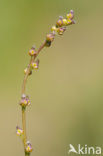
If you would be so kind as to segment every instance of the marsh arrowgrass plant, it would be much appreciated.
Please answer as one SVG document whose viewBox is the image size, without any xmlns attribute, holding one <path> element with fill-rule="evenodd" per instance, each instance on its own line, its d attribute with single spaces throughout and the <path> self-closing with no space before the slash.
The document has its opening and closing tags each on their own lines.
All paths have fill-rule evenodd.
<svg viewBox="0 0 103 156">
<path fill-rule="evenodd" d="M 66 18 L 63 18 L 61 15 L 59 18 L 57 22 L 56 21 L 56 25 L 52 26 L 51 31 L 50 33 L 46 35 L 46 38 L 42 45 L 40 46 L 38 50 L 36 50 L 35 46 L 32 46 L 32 47 L 29 51 L 28 53 L 30 57 L 30 61 L 28 65 L 27 64 L 27 68 L 24 71 L 24 78 L 22 86 L 21 97 L 20 103 L 19 103 L 21 107 L 22 115 L 22 127 L 21 129 L 18 125 L 16 128 L 16 132 L 18 136 L 20 136 L 21 139 L 23 143 L 25 156 L 30 156 L 31 153 L 33 149 L 32 150 L 32 146 L 30 142 L 30 140 L 29 142 L 27 137 L 26 130 L 26 109 L 30 104 L 31 106 L 31 103 L 29 97 L 25 92 L 26 92 L 26 84 L 29 76 L 32 75 L 33 70 L 37 70 L 39 67 L 39 59 L 37 59 L 38 54 L 39 54 L 44 47 L 50 47 L 52 43 L 53 42 L 56 35 L 63 35 L 63 34 L 66 30 L 67 26 L 74 24 L 75 24 L 75 21 L 73 20 L 74 16 L 74 12 L 72 9 L 66 16 Z"/>
</svg>

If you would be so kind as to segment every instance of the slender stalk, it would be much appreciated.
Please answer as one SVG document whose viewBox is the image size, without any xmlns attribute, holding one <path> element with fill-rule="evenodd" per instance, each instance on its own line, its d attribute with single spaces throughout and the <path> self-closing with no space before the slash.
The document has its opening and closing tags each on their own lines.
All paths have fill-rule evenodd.
<svg viewBox="0 0 103 156">
<path fill-rule="evenodd" d="M 23 83 L 22 88 L 22 94 L 26 93 L 25 92 L 27 79 L 30 71 L 30 65 L 32 62 L 32 58 L 31 56 L 30 62 L 27 69 L 27 73 L 25 74 Z"/>
<path fill-rule="evenodd" d="M 31 64 L 36 58 L 39 53 L 45 46 L 46 42 L 44 42 L 39 48 L 36 55 L 33 56 L 35 57 L 31 57 L 29 64 L 27 68 L 27 73 L 25 74 L 23 83 L 22 88 L 22 95 L 25 94 L 27 80 L 29 75 L 30 70 L 30 66 Z M 22 106 L 22 125 L 23 133 L 24 133 L 23 137 L 24 151 L 25 151 L 26 144 L 27 139 L 26 130 L 26 108 L 23 108 Z M 25 152 L 25 155 L 26 156 L 30 156 L 28 155 L 30 154 Z"/>
<path fill-rule="evenodd" d="M 25 147 L 26 139 L 27 139 L 26 134 L 26 108 L 22 108 L 22 123 L 24 135 L 23 140 L 24 147 Z"/>
<path fill-rule="evenodd" d="M 37 56 L 41 50 L 45 47 L 46 41 L 44 41 L 44 42 L 40 47 L 37 52 Z"/>
<path fill-rule="evenodd" d="M 25 156 L 30 156 L 30 153 L 26 153 L 25 151 Z"/>
</svg>

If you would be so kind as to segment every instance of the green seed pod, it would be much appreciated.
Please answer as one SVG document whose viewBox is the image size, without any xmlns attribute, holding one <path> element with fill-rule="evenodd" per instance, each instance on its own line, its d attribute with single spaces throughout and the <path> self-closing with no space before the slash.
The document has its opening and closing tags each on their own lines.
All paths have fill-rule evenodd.
<svg viewBox="0 0 103 156">
<path fill-rule="evenodd" d="M 28 74 L 27 73 L 28 68 L 25 68 L 24 70 L 24 74 Z M 29 75 L 33 74 L 32 73 L 32 70 L 30 70 Z"/>
<path fill-rule="evenodd" d="M 46 41 L 46 42 L 45 46 L 48 47 L 52 46 L 51 45 L 51 41 Z"/>
</svg>

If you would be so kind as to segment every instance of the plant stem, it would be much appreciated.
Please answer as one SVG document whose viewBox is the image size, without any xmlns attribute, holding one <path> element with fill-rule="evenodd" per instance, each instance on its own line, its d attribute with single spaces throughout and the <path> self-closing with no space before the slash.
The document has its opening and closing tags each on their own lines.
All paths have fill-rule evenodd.
<svg viewBox="0 0 103 156">
<path fill-rule="evenodd" d="M 27 71 L 24 78 L 22 89 L 22 96 L 25 92 L 25 89 L 27 80 L 30 70 L 30 65 L 32 62 L 32 58 L 31 56 L 30 62 L 28 66 Z"/>
<path fill-rule="evenodd" d="M 25 151 L 25 156 L 30 156 L 30 153 L 26 153 Z"/>
<path fill-rule="evenodd" d="M 23 108 L 22 106 L 22 125 L 24 134 L 23 141 L 24 147 L 25 149 L 26 137 L 27 139 L 26 134 L 26 108 Z"/>
<path fill-rule="evenodd" d="M 45 47 L 46 41 L 40 46 L 40 47 L 37 52 L 34 56 L 35 57 L 31 57 L 29 64 L 27 68 L 27 71 L 24 77 L 22 88 L 22 95 L 25 94 L 27 80 L 28 78 L 31 66 L 31 63 L 34 62 L 35 59 L 38 55 L 41 50 Z M 23 141 L 24 147 L 25 156 L 29 156 L 30 154 L 25 152 L 26 143 L 27 141 L 26 128 L 26 108 L 22 107 L 22 128 L 24 133 L 23 137 Z"/>
</svg>

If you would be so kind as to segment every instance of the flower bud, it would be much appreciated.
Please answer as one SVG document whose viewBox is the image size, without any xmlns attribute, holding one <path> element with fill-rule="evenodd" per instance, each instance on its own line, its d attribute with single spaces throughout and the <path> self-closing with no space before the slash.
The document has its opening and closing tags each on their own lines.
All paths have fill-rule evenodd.
<svg viewBox="0 0 103 156">
<path fill-rule="evenodd" d="M 16 133 L 19 137 L 20 136 L 23 134 L 23 130 L 19 127 L 17 125 L 16 129 Z"/>
<path fill-rule="evenodd" d="M 66 26 L 68 25 L 68 23 L 67 19 L 63 19 L 63 25 Z"/>
<path fill-rule="evenodd" d="M 63 26 L 63 21 L 61 17 L 56 23 L 56 27 L 60 27 Z"/>
<path fill-rule="evenodd" d="M 72 20 L 70 19 L 66 20 L 68 21 L 68 25 L 72 24 Z"/>
<path fill-rule="evenodd" d="M 61 27 L 60 29 L 59 27 L 57 31 L 59 35 L 63 35 L 63 34 L 66 29 L 66 27 Z"/>
<path fill-rule="evenodd" d="M 64 16 L 59 16 L 59 20 L 60 18 L 62 21 L 63 17 Z"/>
<path fill-rule="evenodd" d="M 66 21 L 68 21 L 68 25 L 74 24 L 77 23 L 73 20 L 69 19 Z"/>
<path fill-rule="evenodd" d="M 74 17 L 74 11 L 72 10 L 71 9 L 70 13 L 67 14 L 67 19 L 73 19 Z"/>
<path fill-rule="evenodd" d="M 51 34 L 47 34 L 46 39 L 46 41 L 48 41 L 52 42 L 54 39 L 54 35 L 55 37 L 54 33 L 49 33 Z"/>
<path fill-rule="evenodd" d="M 26 98 L 26 95 L 24 94 L 23 93 L 21 97 L 22 99 Z"/>
<path fill-rule="evenodd" d="M 56 32 L 57 30 L 56 26 L 52 26 L 51 31 Z"/>
<path fill-rule="evenodd" d="M 52 41 L 54 40 L 55 34 L 53 33 L 49 33 L 51 34 L 47 34 L 46 38 L 46 42 L 45 46 L 49 47 L 50 46 Z"/>
<path fill-rule="evenodd" d="M 25 149 L 27 153 L 28 153 L 32 152 L 33 148 L 32 150 L 32 146 L 30 142 L 28 140 L 26 143 L 26 148 Z"/>
</svg>

